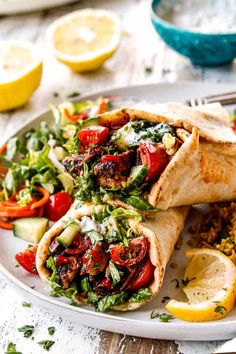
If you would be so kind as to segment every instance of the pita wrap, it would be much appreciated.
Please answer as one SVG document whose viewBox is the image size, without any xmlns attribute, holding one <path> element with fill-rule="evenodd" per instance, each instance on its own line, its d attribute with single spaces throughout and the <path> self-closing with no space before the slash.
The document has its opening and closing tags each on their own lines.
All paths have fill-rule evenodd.
<svg viewBox="0 0 236 354">
<path fill-rule="evenodd" d="M 145 120 L 158 123 L 163 122 L 168 123 L 175 127 L 177 136 L 181 139 L 183 143 L 175 153 L 157 181 L 152 184 L 148 196 L 148 201 L 152 206 L 165 210 L 171 207 L 201 203 L 215 202 L 232 200 L 236 198 L 236 185 L 235 181 L 236 169 L 236 136 L 231 128 L 229 116 L 219 103 L 206 105 L 199 108 L 191 108 L 175 103 L 168 103 L 166 104 L 159 104 L 145 107 L 148 111 L 133 109 L 124 109 L 102 114 L 99 118 L 99 123 L 106 126 L 111 126 L 123 118 L 127 121 L 136 120 Z"/>
<path fill-rule="evenodd" d="M 187 216 L 189 208 L 187 207 L 180 207 L 176 208 L 172 208 L 167 211 L 156 212 L 150 220 L 142 222 L 135 223 L 133 219 L 129 219 L 129 224 L 135 228 L 135 230 L 148 240 L 148 252 L 150 260 L 154 268 L 154 273 L 153 280 L 148 287 L 151 294 L 149 298 L 142 301 L 130 302 L 127 300 L 121 304 L 110 307 L 113 309 L 119 311 L 135 310 L 154 298 L 160 290 L 163 282 L 166 266 L 174 250 L 174 247 L 183 229 L 185 220 Z M 84 216 L 90 216 L 94 209 L 94 205 L 85 205 L 76 210 L 71 210 L 48 231 L 45 234 L 39 244 L 36 259 L 36 264 L 38 272 L 43 281 L 47 282 L 50 275 L 50 273 L 46 266 L 46 261 L 50 255 L 49 247 L 55 237 L 56 237 L 63 231 L 65 224 L 68 220 L 79 220 Z M 76 297 L 80 302 L 87 302 L 87 298 L 82 294 L 77 294 Z"/>
</svg>

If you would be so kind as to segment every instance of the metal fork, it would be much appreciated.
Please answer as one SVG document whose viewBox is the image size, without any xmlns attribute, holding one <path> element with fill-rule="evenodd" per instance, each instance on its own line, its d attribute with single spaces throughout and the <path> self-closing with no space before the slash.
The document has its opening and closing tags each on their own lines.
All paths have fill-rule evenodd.
<svg viewBox="0 0 236 354">
<path fill-rule="evenodd" d="M 186 101 L 188 105 L 192 107 L 196 107 L 202 105 L 210 103 L 219 102 L 223 105 L 227 105 L 234 104 L 236 103 L 236 90 L 235 92 L 231 92 L 223 94 L 219 94 L 210 96 L 208 96 L 201 98 L 197 98 L 189 99 Z"/>
</svg>

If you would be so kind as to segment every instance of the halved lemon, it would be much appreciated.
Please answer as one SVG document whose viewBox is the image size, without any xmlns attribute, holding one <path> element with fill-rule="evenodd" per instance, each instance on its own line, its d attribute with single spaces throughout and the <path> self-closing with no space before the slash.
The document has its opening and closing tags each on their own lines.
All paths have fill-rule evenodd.
<svg viewBox="0 0 236 354">
<path fill-rule="evenodd" d="M 236 268 L 230 259 L 218 251 L 211 249 L 206 249 L 191 249 L 186 251 L 186 254 L 189 260 L 185 273 L 184 278 L 186 285 L 183 290 L 188 299 L 188 302 L 182 302 L 174 300 L 169 301 L 165 308 L 176 317 L 183 320 L 196 322 L 217 320 L 223 318 L 231 311 L 235 304 L 236 284 Z"/>
<path fill-rule="evenodd" d="M 119 44 L 121 35 L 120 22 L 118 16 L 112 12 L 106 10 L 92 9 L 83 9 L 68 14 L 58 19 L 50 25 L 47 31 L 46 38 L 49 48 L 54 56 L 61 62 L 68 66 L 73 70 L 77 72 L 81 72 L 94 70 L 101 66 L 105 60 L 112 56 Z"/>
<path fill-rule="evenodd" d="M 6 111 L 21 106 L 26 103 L 32 94 L 39 85 L 41 80 L 42 72 L 42 60 L 35 46 L 27 42 L 19 41 L 1 41 L 0 44 L 0 111 Z"/>
</svg>

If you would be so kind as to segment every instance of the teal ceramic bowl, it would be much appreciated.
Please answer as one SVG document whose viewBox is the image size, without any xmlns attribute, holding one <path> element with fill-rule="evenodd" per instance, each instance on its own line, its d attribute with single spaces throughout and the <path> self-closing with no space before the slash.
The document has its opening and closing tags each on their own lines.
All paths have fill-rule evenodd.
<svg viewBox="0 0 236 354">
<path fill-rule="evenodd" d="M 191 60 L 193 64 L 204 66 L 214 66 L 229 63 L 236 57 L 236 33 L 222 34 L 208 34 L 188 31 L 177 27 L 157 15 L 158 7 L 163 0 L 153 0 L 151 3 L 151 17 L 152 23 L 156 31 L 165 42 L 166 44 L 177 52 Z"/>
</svg>

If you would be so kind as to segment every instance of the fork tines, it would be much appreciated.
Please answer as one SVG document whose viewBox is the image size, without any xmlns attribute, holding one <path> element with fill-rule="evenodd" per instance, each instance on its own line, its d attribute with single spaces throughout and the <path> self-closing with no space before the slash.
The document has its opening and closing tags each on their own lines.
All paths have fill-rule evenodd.
<svg viewBox="0 0 236 354">
<path fill-rule="evenodd" d="M 236 92 L 232 92 L 228 93 L 209 96 L 201 98 L 196 98 L 190 99 L 186 101 L 189 106 L 194 107 L 195 107 L 210 103 L 219 102 L 223 105 L 228 105 L 236 103 Z"/>
</svg>

